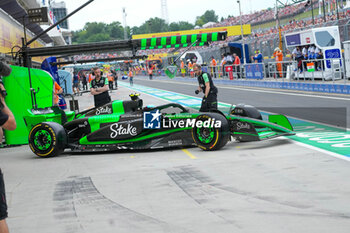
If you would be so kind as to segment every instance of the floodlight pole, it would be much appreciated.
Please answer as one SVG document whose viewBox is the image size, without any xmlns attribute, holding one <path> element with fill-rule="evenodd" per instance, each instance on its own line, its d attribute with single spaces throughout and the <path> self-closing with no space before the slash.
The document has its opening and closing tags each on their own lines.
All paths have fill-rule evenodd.
<svg viewBox="0 0 350 233">
<path fill-rule="evenodd" d="M 280 23 L 278 11 L 278 2 L 280 1 L 276 0 L 275 6 L 276 16 L 275 14 L 276 20 L 276 29 L 278 30 L 279 38 L 279 46 L 278 46 L 281 50 L 282 51 L 283 51 L 282 38 L 282 31 L 280 25 Z"/>
<path fill-rule="evenodd" d="M 244 35 L 242 23 L 242 19 L 241 6 L 240 0 L 237 0 L 237 2 L 239 5 L 240 19 L 241 35 L 242 40 L 243 52 L 243 63 L 245 66 L 246 62 L 246 54 L 244 40 L 243 34 Z"/>
<path fill-rule="evenodd" d="M 325 9 L 325 5 L 324 0 L 322 0 L 323 8 L 323 9 L 324 22 L 326 22 L 326 16 Z"/>
<path fill-rule="evenodd" d="M 336 9 L 337 19 L 339 22 L 339 17 L 338 4 L 338 0 L 335 0 L 336 5 Z"/>
<path fill-rule="evenodd" d="M 311 6 L 312 16 L 312 21 L 313 25 L 315 25 L 314 16 L 314 9 L 312 0 L 310 2 Z"/>
</svg>

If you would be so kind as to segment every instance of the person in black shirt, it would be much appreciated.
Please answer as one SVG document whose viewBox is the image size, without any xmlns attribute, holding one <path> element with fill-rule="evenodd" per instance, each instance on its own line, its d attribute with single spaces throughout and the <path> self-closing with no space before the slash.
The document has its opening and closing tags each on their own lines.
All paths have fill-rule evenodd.
<svg viewBox="0 0 350 233">
<path fill-rule="evenodd" d="M 92 80 L 90 84 L 90 91 L 93 96 L 94 94 L 94 101 L 95 107 L 99 107 L 110 102 L 112 100 L 111 99 L 108 92 L 109 88 L 108 85 L 108 81 L 106 77 L 101 77 L 101 71 L 98 67 L 94 67 L 93 70 L 95 77 L 96 78 Z"/>
<path fill-rule="evenodd" d="M 202 91 L 203 91 L 204 94 L 201 105 L 200 112 L 209 112 L 213 110 L 217 110 L 217 95 L 218 91 L 213 82 L 211 76 L 207 73 L 202 71 L 201 65 L 197 64 L 196 63 L 193 67 L 195 74 L 196 74 L 199 85 L 198 89 L 194 92 L 197 94 Z"/>
<path fill-rule="evenodd" d="M 5 97 L 0 94 L 0 100 L 1 102 L 0 107 L 1 105 L 0 114 L 0 145 L 2 142 L 3 136 L 3 132 L 2 130 L 3 128 L 7 130 L 15 130 L 16 128 L 16 122 L 13 114 L 7 106 L 5 102 L 4 98 Z M 0 89 L 1 91 L 5 91 L 5 89 L 2 83 L 0 83 Z"/>
<path fill-rule="evenodd" d="M 84 92 L 86 90 L 88 90 L 88 88 L 87 84 L 88 82 L 87 83 L 88 77 L 87 73 L 85 74 L 86 73 L 82 73 L 82 80 L 83 88 Z"/>
<path fill-rule="evenodd" d="M 0 145 L 2 142 L 3 136 L 3 132 L 2 130 L 3 128 L 7 130 L 15 130 L 16 128 L 16 122 L 13 114 L 9 108 L 7 106 L 5 102 L 4 97 L 1 93 L 5 93 L 5 89 L 2 83 L 0 83 L 0 102 L 1 100 L 0 107 L 1 105 L 0 112 Z M 5 187 L 2 170 L 0 168 L 0 232 L 4 232 L 7 233 L 9 232 L 8 227 L 6 222 L 6 218 L 8 217 L 5 191 Z"/>
</svg>

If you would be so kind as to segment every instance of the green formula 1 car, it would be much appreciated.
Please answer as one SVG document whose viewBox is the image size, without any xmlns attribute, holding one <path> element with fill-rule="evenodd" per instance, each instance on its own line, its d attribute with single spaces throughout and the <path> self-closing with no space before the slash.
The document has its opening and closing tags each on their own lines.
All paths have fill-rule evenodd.
<svg viewBox="0 0 350 233">
<path fill-rule="evenodd" d="M 286 117 L 282 115 L 270 115 L 268 121 L 263 121 L 260 113 L 253 106 L 238 105 L 233 108 L 227 116 L 220 112 L 191 113 L 181 105 L 175 103 L 171 103 L 155 107 L 143 107 L 142 100 L 135 94 L 130 101 L 114 101 L 101 107 L 87 110 L 78 114 L 73 112 L 63 113 L 54 108 L 30 110 L 31 116 L 24 118 L 29 130 L 29 146 L 34 153 L 41 157 L 49 157 L 61 154 L 65 149 L 69 149 L 73 152 L 110 151 L 124 149 L 151 149 L 175 147 L 182 147 L 196 145 L 204 150 L 217 150 L 223 147 L 232 137 L 239 141 L 256 141 L 270 139 L 279 136 L 287 136 L 294 135 L 292 126 Z"/>
</svg>

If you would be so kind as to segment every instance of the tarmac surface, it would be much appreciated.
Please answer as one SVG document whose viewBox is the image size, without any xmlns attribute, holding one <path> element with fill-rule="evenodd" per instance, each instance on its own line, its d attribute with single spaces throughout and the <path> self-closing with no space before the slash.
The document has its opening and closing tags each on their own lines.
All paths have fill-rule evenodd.
<svg viewBox="0 0 350 233">
<path fill-rule="evenodd" d="M 287 138 L 278 138 L 272 140 L 245 143 L 229 142 L 223 149 L 213 152 L 205 152 L 197 147 L 150 151 L 126 151 L 106 153 L 77 153 L 73 154 L 68 151 L 57 157 L 44 159 L 35 156 L 27 145 L 16 147 L 0 149 L 0 162 L 5 178 L 9 217 L 7 221 L 11 233 L 41 233 L 53 232 L 57 233 L 94 232 L 151 232 L 196 232 L 200 233 L 215 232 L 288 233 L 303 232 L 313 233 L 350 232 L 350 183 L 346 180 L 350 175 L 349 162 L 303 146 Z M 93 98 L 88 92 L 78 97 L 80 109 L 84 109 L 93 105 Z M 112 99 L 128 99 L 129 89 L 121 87 L 111 93 Z M 144 105 L 157 105 L 165 103 L 164 100 L 143 94 Z"/>
</svg>

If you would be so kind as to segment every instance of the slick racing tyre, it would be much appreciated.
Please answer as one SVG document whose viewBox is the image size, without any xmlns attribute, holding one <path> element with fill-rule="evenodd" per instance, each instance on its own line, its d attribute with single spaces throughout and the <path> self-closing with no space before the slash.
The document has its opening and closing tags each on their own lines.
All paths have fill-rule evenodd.
<svg viewBox="0 0 350 233">
<path fill-rule="evenodd" d="M 230 138 L 229 125 L 227 119 L 222 115 L 218 113 L 207 113 L 199 115 L 196 119 L 195 127 L 192 128 L 192 137 L 197 146 L 204 150 L 217 150 L 221 148 L 226 145 Z M 221 122 L 219 127 L 218 122 Z"/>
<path fill-rule="evenodd" d="M 29 134 L 29 145 L 31 149 L 37 156 L 42 157 L 52 157 L 60 154 L 64 151 L 67 141 L 67 136 L 63 126 L 57 123 L 53 122 L 45 122 L 37 124 L 33 127 Z"/>
</svg>

